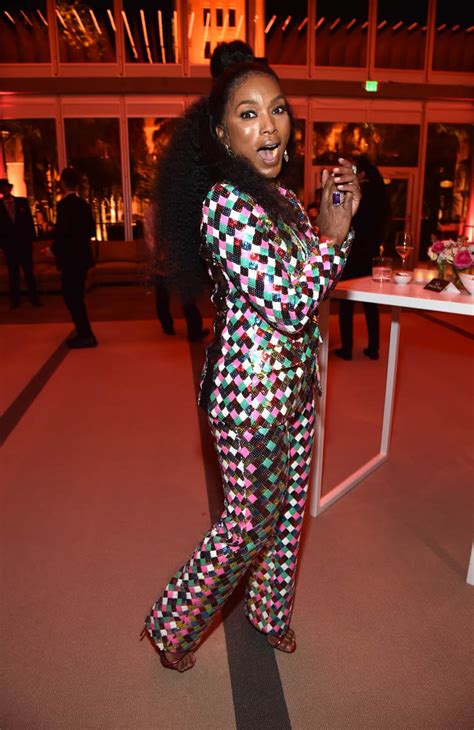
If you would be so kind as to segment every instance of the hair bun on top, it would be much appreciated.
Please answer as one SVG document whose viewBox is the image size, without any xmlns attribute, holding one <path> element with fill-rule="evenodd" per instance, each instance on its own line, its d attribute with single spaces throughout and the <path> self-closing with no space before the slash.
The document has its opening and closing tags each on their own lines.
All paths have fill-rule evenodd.
<svg viewBox="0 0 474 730">
<path fill-rule="evenodd" d="M 224 42 L 217 45 L 212 54 L 210 62 L 210 69 L 212 78 L 215 79 L 219 78 L 229 66 L 246 61 L 255 61 L 256 59 L 252 50 L 249 44 L 240 40 L 235 40 L 228 43 Z"/>
</svg>

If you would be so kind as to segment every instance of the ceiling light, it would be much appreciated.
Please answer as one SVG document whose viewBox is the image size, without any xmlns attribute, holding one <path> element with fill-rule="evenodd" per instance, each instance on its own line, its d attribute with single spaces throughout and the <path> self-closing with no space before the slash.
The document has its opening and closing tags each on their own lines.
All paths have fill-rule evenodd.
<svg viewBox="0 0 474 730">
<path fill-rule="evenodd" d="M 153 63 L 153 58 L 152 60 L 147 30 L 145 14 L 143 9 L 140 9 L 140 13 L 143 33 L 144 36 L 145 46 L 149 63 Z"/>
<path fill-rule="evenodd" d="M 275 21 L 277 17 L 278 16 L 274 15 L 272 17 L 265 28 L 264 32 L 265 34 L 269 32 Z"/>
<path fill-rule="evenodd" d="M 163 28 L 162 21 L 162 11 L 158 9 L 158 21 L 159 31 L 160 43 L 162 59 L 163 63 L 166 64 L 166 56 L 164 44 Z M 210 20 L 210 11 L 207 16 L 206 21 Z M 206 28 L 208 27 L 206 24 Z"/>
<path fill-rule="evenodd" d="M 33 23 L 30 20 L 26 14 L 23 10 L 20 10 L 20 11 L 23 16 L 25 20 L 29 25 L 33 27 Z"/>
<path fill-rule="evenodd" d="M 107 13 L 113 30 L 116 32 L 116 28 L 113 15 L 110 9 L 107 9 Z"/>
<path fill-rule="evenodd" d="M 125 11 L 123 9 L 122 11 L 122 15 L 129 39 L 132 49 L 133 54 L 136 59 L 138 59 L 138 55 L 128 21 L 128 19 Z"/>
<path fill-rule="evenodd" d="M 75 16 L 80 27 L 83 32 L 86 33 L 86 29 L 76 9 L 74 8 L 73 7 L 72 11 Z"/>
<path fill-rule="evenodd" d="M 94 11 L 90 8 L 89 7 L 89 12 L 92 18 L 94 24 L 98 33 L 101 35 L 102 35 L 102 31 L 99 25 L 96 17 Z"/>
<path fill-rule="evenodd" d="M 196 12 L 192 11 L 190 16 L 188 30 L 188 40 L 191 40 L 192 36 L 194 23 L 195 19 L 195 13 Z"/>
<path fill-rule="evenodd" d="M 238 38 L 241 32 L 242 27 L 244 19 L 244 15 L 242 14 L 241 13 L 239 17 L 239 21 L 235 34 L 235 38 Z"/>
<path fill-rule="evenodd" d="M 58 9 L 56 8 L 55 10 L 56 14 L 60 21 L 63 27 L 67 30 L 67 25 L 62 15 Z"/>
<path fill-rule="evenodd" d="M 37 9 L 36 11 L 39 16 L 46 27 L 48 26 L 48 23 L 41 11 L 42 10 Z"/>
</svg>

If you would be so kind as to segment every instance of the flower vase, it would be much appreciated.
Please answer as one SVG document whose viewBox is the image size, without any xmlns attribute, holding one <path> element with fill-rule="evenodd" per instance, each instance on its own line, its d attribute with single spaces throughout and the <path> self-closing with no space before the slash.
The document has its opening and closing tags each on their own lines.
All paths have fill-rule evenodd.
<svg viewBox="0 0 474 730">
<path fill-rule="evenodd" d="M 445 280 L 446 276 L 446 262 L 444 261 L 438 261 L 437 264 L 437 278 Z"/>
<path fill-rule="evenodd" d="M 452 279 L 451 277 L 452 282 L 456 287 L 456 288 L 462 292 L 465 291 L 465 286 L 464 288 L 463 283 L 459 274 L 459 270 L 454 266 L 453 265 Z"/>
</svg>

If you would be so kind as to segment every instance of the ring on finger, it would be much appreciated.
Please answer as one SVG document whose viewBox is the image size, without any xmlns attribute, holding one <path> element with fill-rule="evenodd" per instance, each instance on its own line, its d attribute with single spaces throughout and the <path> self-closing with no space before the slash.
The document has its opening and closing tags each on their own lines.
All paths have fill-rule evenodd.
<svg viewBox="0 0 474 730">
<path fill-rule="evenodd" d="M 352 164 L 351 168 L 354 174 L 356 175 L 357 173 L 357 166 L 354 164 Z"/>
</svg>

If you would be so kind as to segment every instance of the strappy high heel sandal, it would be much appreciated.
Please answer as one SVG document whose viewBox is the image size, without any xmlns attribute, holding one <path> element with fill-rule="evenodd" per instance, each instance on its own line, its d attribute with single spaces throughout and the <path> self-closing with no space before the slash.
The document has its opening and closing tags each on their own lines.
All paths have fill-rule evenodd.
<svg viewBox="0 0 474 730">
<path fill-rule="evenodd" d="M 296 642 L 295 634 L 293 630 L 289 628 L 282 636 L 278 637 L 275 643 L 271 642 L 270 638 L 277 638 L 273 636 L 267 635 L 267 640 L 270 645 L 274 648 L 285 653 L 291 653 L 295 652 L 297 647 Z M 290 642 L 290 648 L 285 648 L 284 642 L 287 638 Z"/>
<path fill-rule="evenodd" d="M 189 670 L 193 668 L 195 663 L 194 656 L 191 652 L 187 652 L 182 654 L 175 660 L 171 661 L 167 658 L 163 652 L 159 651 L 160 661 L 163 666 L 168 669 L 172 669 L 182 673 Z M 188 657 L 188 656 L 193 659 L 192 663 L 188 664 L 184 667 L 180 667 L 184 659 Z"/>
<path fill-rule="evenodd" d="M 162 666 L 168 669 L 175 670 L 182 673 L 193 668 L 195 664 L 194 655 L 191 651 L 185 652 L 174 660 L 169 660 L 164 652 L 154 645 L 155 648 L 158 652 Z M 140 642 L 146 636 L 151 639 L 151 638 L 145 626 L 140 633 Z M 185 658 L 190 656 L 193 661 L 184 667 L 180 666 Z"/>
</svg>

